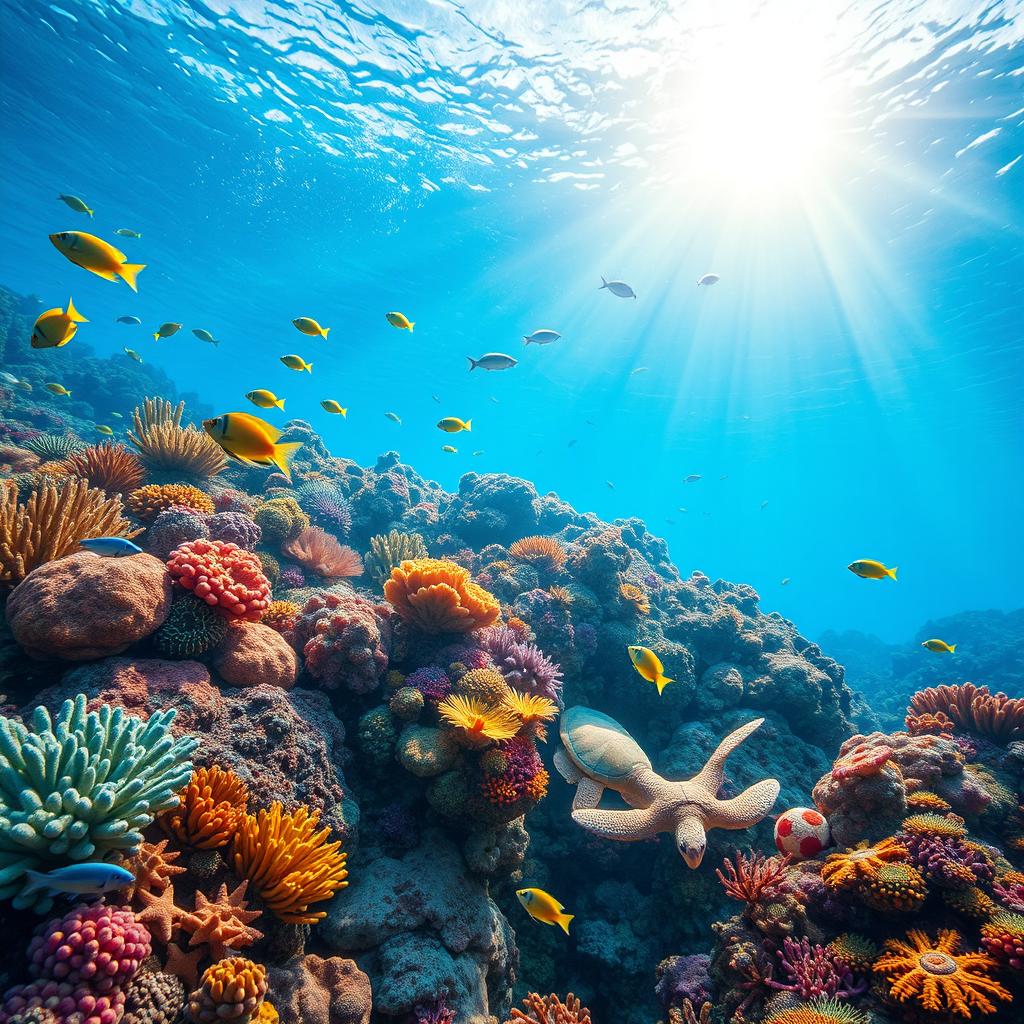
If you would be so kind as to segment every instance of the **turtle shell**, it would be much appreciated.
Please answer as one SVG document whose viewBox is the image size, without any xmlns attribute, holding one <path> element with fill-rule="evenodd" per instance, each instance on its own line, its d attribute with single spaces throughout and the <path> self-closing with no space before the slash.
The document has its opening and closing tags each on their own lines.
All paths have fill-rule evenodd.
<svg viewBox="0 0 1024 1024">
<path fill-rule="evenodd" d="M 560 736 L 568 754 L 586 774 L 598 780 L 605 779 L 614 780 L 623 778 L 639 767 L 651 768 L 651 763 L 639 745 L 618 722 L 598 711 L 577 705 L 563 712 L 560 721 Z"/>
</svg>

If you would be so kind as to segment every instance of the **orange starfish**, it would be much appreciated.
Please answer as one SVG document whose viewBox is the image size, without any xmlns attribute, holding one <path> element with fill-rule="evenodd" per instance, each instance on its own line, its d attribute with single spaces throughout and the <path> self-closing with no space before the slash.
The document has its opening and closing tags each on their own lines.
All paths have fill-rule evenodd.
<svg viewBox="0 0 1024 1024">
<path fill-rule="evenodd" d="M 244 899 L 248 880 L 241 882 L 229 895 L 226 883 L 222 884 L 214 901 L 209 900 L 201 891 L 196 890 L 194 911 L 183 916 L 180 923 L 183 930 L 191 934 L 189 948 L 203 944 L 209 945 L 211 958 L 216 962 L 225 958 L 233 951 L 249 945 L 263 937 L 263 933 L 249 926 L 250 922 L 260 917 L 262 912 L 258 910 L 248 910 Z"/>
<path fill-rule="evenodd" d="M 827 886 L 833 889 L 850 889 L 862 881 L 874 878 L 881 867 L 888 863 L 904 860 L 908 855 L 906 848 L 890 837 L 873 846 L 868 846 L 866 842 L 844 853 L 835 853 L 828 855 L 821 870 L 821 877 Z"/>
<path fill-rule="evenodd" d="M 991 999 L 1010 1000 L 1010 992 L 988 975 L 998 966 L 993 958 L 983 953 L 957 954 L 961 936 L 954 930 L 940 929 L 934 942 L 924 931 L 908 930 L 906 941 L 891 939 L 886 941 L 883 953 L 873 967 L 889 983 L 889 996 L 900 1003 L 914 998 L 926 1011 L 946 1012 L 968 1019 L 972 1017 L 972 1006 L 985 1014 L 996 1012 L 997 1007 Z"/>
<path fill-rule="evenodd" d="M 172 942 L 167 944 L 166 959 L 163 969 L 165 973 L 178 977 L 185 983 L 186 989 L 190 990 L 195 988 L 198 984 L 199 972 L 199 964 L 204 956 L 204 950 L 197 950 L 190 952 L 183 951 L 177 944 Z"/>
<path fill-rule="evenodd" d="M 153 936 L 163 943 L 168 943 L 173 933 L 181 923 L 184 911 L 174 903 L 174 885 L 169 881 L 163 892 L 158 895 L 144 889 L 137 890 L 136 895 L 145 908 L 135 914 L 137 920 L 146 925 Z"/>
<path fill-rule="evenodd" d="M 187 868 L 174 863 L 180 855 L 180 851 L 166 851 L 168 840 L 165 839 L 155 844 L 143 842 L 135 856 L 130 860 L 127 866 L 135 875 L 134 896 L 138 896 L 140 892 L 159 893 L 165 891 L 173 876 L 185 872 Z"/>
</svg>

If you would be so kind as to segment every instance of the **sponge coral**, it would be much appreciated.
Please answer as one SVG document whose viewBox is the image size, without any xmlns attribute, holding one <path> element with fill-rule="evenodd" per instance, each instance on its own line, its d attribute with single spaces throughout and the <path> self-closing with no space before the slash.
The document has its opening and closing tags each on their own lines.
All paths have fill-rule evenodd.
<svg viewBox="0 0 1024 1024">
<path fill-rule="evenodd" d="M 109 851 L 135 849 L 143 840 L 141 831 L 157 813 L 178 804 L 177 792 L 187 781 L 193 767 L 188 757 L 198 744 L 192 736 L 171 737 L 174 710 L 155 712 L 145 721 L 105 704 L 88 713 L 84 694 L 64 703 L 54 720 L 43 706 L 36 708 L 27 727 L 15 719 L 0 718 L 0 899 L 13 899 L 18 908 L 34 904 L 44 912 L 53 902 L 48 895 L 21 892 L 26 870 L 46 870 L 58 863 L 101 859 Z"/>
<path fill-rule="evenodd" d="M 159 819 L 160 826 L 181 845 L 190 849 L 214 849 L 227 845 L 233 837 L 245 813 L 248 800 L 248 790 L 245 782 L 233 772 L 215 765 L 210 768 L 201 767 L 196 769 L 188 783 L 179 794 L 180 802 L 178 806 L 162 814 Z"/>
<path fill-rule="evenodd" d="M 293 924 L 311 924 L 327 915 L 324 911 L 309 911 L 310 905 L 330 898 L 341 888 L 347 886 L 346 854 L 340 850 L 341 842 L 327 842 L 330 829 L 316 830 L 320 813 L 303 807 L 287 814 L 280 803 L 274 802 L 269 810 L 260 810 L 257 816 L 247 815 L 240 825 L 234 844 L 233 861 L 236 875 L 249 880 L 268 908 L 283 922 Z"/>
<path fill-rule="evenodd" d="M 175 507 L 186 508 L 206 516 L 214 513 L 214 504 L 211 498 L 199 488 L 187 484 L 172 483 L 168 484 L 151 484 L 135 489 L 128 494 L 127 501 L 128 506 L 133 515 L 142 522 L 152 522 L 162 512 Z"/>
<path fill-rule="evenodd" d="M 462 633 L 494 624 L 500 616 L 500 606 L 493 596 L 471 581 L 468 570 L 450 561 L 425 558 L 405 561 L 393 570 L 390 579 L 384 583 L 384 595 L 403 619 L 427 634 Z"/>
<path fill-rule="evenodd" d="M 258 558 L 254 553 L 240 549 L 237 545 L 217 541 L 197 540 L 181 546 L 173 552 L 167 564 L 172 575 L 179 584 L 212 607 L 216 607 L 231 617 L 257 622 L 270 604 L 270 584 L 264 575 Z"/>
<path fill-rule="evenodd" d="M 199 988 L 190 994 L 188 1002 L 188 1018 L 196 1024 L 223 1021 L 251 1021 L 265 998 L 268 986 L 265 968 L 245 958 L 233 957 L 211 965 L 203 974 Z"/>
</svg>

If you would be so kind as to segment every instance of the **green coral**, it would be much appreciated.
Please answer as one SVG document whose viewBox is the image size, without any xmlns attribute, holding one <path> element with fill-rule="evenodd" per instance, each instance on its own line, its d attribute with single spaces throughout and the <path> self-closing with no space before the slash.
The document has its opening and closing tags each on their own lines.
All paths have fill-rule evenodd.
<svg viewBox="0 0 1024 1024">
<path fill-rule="evenodd" d="M 310 525 L 310 518 L 300 507 L 297 501 L 288 494 L 272 498 L 259 507 L 253 515 L 253 520 L 261 527 L 263 540 L 270 544 L 279 544 L 294 538 Z"/>
<path fill-rule="evenodd" d="M 405 560 L 426 558 L 428 553 L 422 536 L 416 533 L 409 534 L 394 530 L 386 534 L 375 535 L 370 541 L 370 550 L 364 561 L 365 572 L 380 584 L 389 578 L 393 569 Z"/>
<path fill-rule="evenodd" d="M 408 725 L 399 736 L 397 752 L 398 760 L 407 771 L 419 777 L 430 777 L 439 775 L 451 768 L 457 759 L 459 751 L 458 745 L 450 733 L 432 726 L 418 725 Z"/>
<path fill-rule="evenodd" d="M 390 711 L 395 717 L 405 722 L 415 722 L 420 716 L 424 707 L 424 698 L 422 692 L 414 687 L 403 686 L 392 695 L 389 702 Z"/>
<path fill-rule="evenodd" d="M 21 446 L 37 455 L 44 461 L 63 460 L 73 453 L 86 447 L 84 443 L 72 435 L 56 435 L 43 433 L 21 442 Z"/>
<path fill-rule="evenodd" d="M 264 574 L 267 578 L 272 588 L 276 587 L 279 581 L 281 569 L 280 563 L 276 557 L 269 552 L 261 551 L 256 552 Z"/>
<path fill-rule="evenodd" d="M 53 903 L 50 895 L 22 893 L 27 870 L 46 871 L 69 862 L 101 859 L 112 851 L 131 851 L 143 841 L 142 831 L 157 813 L 178 805 L 177 791 L 187 784 L 192 771 L 190 756 L 199 743 L 193 736 L 172 737 L 171 730 L 175 710 L 156 711 L 145 721 L 107 703 L 88 713 L 85 694 L 63 703 L 54 720 L 42 705 L 34 710 L 27 727 L 18 719 L 0 717 L 0 899 L 12 899 L 16 908 L 32 906 L 45 913 Z"/>
<path fill-rule="evenodd" d="M 388 708 L 384 706 L 379 706 L 367 711 L 358 721 L 358 740 L 361 751 L 372 764 L 382 767 L 393 759 L 397 733 Z"/>
<path fill-rule="evenodd" d="M 191 594 L 185 594 L 175 598 L 168 617 L 153 636 L 154 647 L 162 654 L 173 659 L 183 659 L 198 656 L 219 645 L 226 636 L 229 624 L 227 619 Z"/>
</svg>

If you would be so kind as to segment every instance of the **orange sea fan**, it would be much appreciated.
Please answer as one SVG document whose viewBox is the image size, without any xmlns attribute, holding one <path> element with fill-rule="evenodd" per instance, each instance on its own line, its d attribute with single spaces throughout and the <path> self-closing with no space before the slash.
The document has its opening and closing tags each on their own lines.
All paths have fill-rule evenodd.
<svg viewBox="0 0 1024 1024">
<path fill-rule="evenodd" d="M 191 849 L 214 849 L 227 845 L 235 834 L 246 811 L 248 792 L 246 783 L 233 772 L 216 765 L 208 769 L 203 767 L 195 769 L 189 783 L 180 793 L 180 804 L 159 816 L 159 822 L 164 831 L 185 847 Z"/>
<path fill-rule="evenodd" d="M 63 461 L 70 474 L 88 481 L 90 485 L 111 494 L 125 494 L 141 485 L 145 476 L 143 465 L 139 457 L 121 444 L 102 443 L 72 453 Z"/>
<path fill-rule="evenodd" d="M 315 574 L 325 578 L 355 577 L 363 574 L 363 564 L 361 556 L 350 547 L 342 544 L 331 534 L 317 527 L 305 527 L 294 539 L 286 542 L 282 548 L 284 554 Z"/>
<path fill-rule="evenodd" d="M 590 1012 L 572 993 L 568 994 L 564 1002 L 554 993 L 542 998 L 537 992 L 531 992 L 523 1001 L 524 1011 L 514 1007 L 506 1024 L 590 1024 L 591 1019 Z"/>
<path fill-rule="evenodd" d="M 561 543 L 554 538 L 540 535 L 536 535 L 523 538 L 514 542 L 509 549 L 510 554 L 521 561 L 525 561 L 541 569 L 551 572 L 561 569 L 567 559 L 567 552 Z"/>
<path fill-rule="evenodd" d="M 152 522 L 162 512 L 173 507 L 184 507 L 204 515 L 212 515 L 215 510 L 214 502 L 205 492 L 191 485 L 173 483 L 171 484 L 151 484 L 140 487 L 130 492 L 127 497 L 127 504 L 133 515 L 142 522 Z"/>
<path fill-rule="evenodd" d="M 450 561 L 426 558 L 404 561 L 392 571 L 391 578 L 384 583 L 384 595 L 401 617 L 427 634 L 464 633 L 494 624 L 500 618 L 500 604 L 490 593 L 471 581 L 469 570 Z"/>
</svg>

